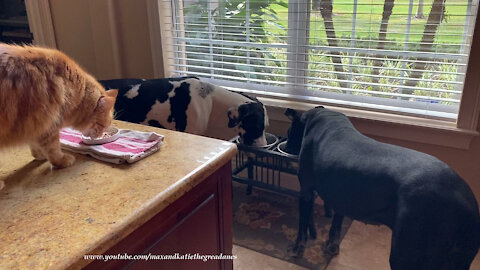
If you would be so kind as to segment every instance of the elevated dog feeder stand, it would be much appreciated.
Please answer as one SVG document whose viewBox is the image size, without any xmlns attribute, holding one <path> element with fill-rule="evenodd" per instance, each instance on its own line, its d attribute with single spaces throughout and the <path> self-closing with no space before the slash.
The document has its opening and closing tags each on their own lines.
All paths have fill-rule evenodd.
<svg viewBox="0 0 480 270">
<path fill-rule="evenodd" d="M 281 178 L 282 173 L 294 175 L 295 180 L 298 168 L 298 156 L 295 156 L 282 153 L 277 150 L 278 145 L 285 141 L 287 138 L 280 138 L 277 142 L 267 148 L 263 148 L 248 146 L 237 142 L 238 151 L 236 157 L 232 163 L 233 170 L 232 179 L 237 182 L 242 183 L 247 185 L 247 194 L 251 194 L 253 186 L 283 194 L 298 197 L 300 192 L 285 187 L 281 185 Z M 236 142 L 236 137 L 230 141 Z"/>
</svg>

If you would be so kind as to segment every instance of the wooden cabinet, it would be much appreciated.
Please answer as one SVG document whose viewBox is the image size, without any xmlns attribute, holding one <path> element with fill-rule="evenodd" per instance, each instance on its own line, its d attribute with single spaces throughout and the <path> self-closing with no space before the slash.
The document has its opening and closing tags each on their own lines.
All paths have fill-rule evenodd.
<svg viewBox="0 0 480 270">
<path fill-rule="evenodd" d="M 161 255 L 183 255 L 188 254 L 192 256 L 199 255 L 207 255 L 232 254 L 232 217 L 231 194 L 231 166 L 228 162 L 191 190 L 183 195 L 170 205 L 106 252 L 104 254 L 112 255 L 121 254 L 136 255 L 141 254 L 146 255 L 150 254 L 154 256 Z M 209 260 L 205 261 L 196 259 L 176 260 L 163 260 L 152 259 L 148 260 L 129 260 L 93 261 L 85 269 L 173 269 L 177 270 L 188 269 L 202 270 L 223 269 L 233 269 L 233 260 Z"/>
</svg>

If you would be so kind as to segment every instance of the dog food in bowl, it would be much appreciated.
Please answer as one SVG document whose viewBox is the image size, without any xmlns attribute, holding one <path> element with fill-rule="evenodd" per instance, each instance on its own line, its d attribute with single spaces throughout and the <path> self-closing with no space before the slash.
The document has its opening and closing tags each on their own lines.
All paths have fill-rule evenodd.
<svg viewBox="0 0 480 270">
<path fill-rule="evenodd" d="M 94 145 L 95 144 L 103 144 L 115 141 L 119 137 L 120 133 L 119 134 L 119 129 L 114 127 L 108 127 L 101 137 L 93 139 L 93 138 L 82 136 L 82 141 L 86 144 Z"/>
<path fill-rule="evenodd" d="M 295 155 L 290 153 L 286 151 L 286 147 L 287 141 L 285 141 L 278 144 L 277 149 L 277 151 L 285 155 L 293 157 L 297 157 L 299 155 Z"/>
<path fill-rule="evenodd" d="M 265 133 L 265 136 L 267 143 L 265 146 L 257 146 L 260 148 L 268 148 L 274 145 L 278 142 L 278 137 L 270 133 Z M 243 143 L 242 139 L 239 137 L 237 137 L 235 141 L 237 143 Z"/>
</svg>

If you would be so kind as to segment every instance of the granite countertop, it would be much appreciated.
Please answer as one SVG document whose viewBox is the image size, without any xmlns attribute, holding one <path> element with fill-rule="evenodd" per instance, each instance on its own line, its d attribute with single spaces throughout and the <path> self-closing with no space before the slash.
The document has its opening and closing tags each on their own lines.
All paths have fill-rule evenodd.
<svg viewBox="0 0 480 270">
<path fill-rule="evenodd" d="M 114 126 L 144 131 L 154 131 L 165 136 L 165 142 L 158 152 L 133 164 L 116 165 L 98 161 L 85 155 L 75 155 L 78 161 L 71 167 L 59 170 L 52 170 L 48 162 L 34 161 L 27 146 L 0 151 L 0 180 L 5 181 L 5 188 L 0 191 L 0 269 L 46 269 L 81 268 L 90 262 L 82 259 L 84 254 L 101 254 L 169 205 L 231 159 L 236 152 L 236 146 L 229 142 L 156 128 L 115 121 Z"/>
</svg>

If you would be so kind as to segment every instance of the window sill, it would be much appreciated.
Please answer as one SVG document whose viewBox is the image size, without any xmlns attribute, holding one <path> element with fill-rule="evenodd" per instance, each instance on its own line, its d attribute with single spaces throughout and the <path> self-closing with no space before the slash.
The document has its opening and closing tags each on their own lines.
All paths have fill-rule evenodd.
<svg viewBox="0 0 480 270">
<path fill-rule="evenodd" d="M 468 150 L 473 139 L 479 135 L 478 131 L 457 128 L 455 122 L 427 119 L 416 117 L 369 111 L 340 107 L 328 106 L 328 108 L 344 113 L 350 118 L 357 129 L 365 135 L 402 140 L 407 141 L 455 148 L 459 149 Z M 305 111 L 320 105 L 318 104 L 308 103 L 261 97 L 257 98 L 266 105 L 270 122 L 280 122 L 289 125 L 290 120 L 284 115 L 285 108 L 291 108 L 301 111 Z"/>
</svg>

